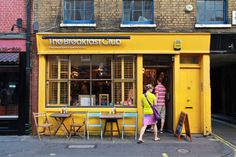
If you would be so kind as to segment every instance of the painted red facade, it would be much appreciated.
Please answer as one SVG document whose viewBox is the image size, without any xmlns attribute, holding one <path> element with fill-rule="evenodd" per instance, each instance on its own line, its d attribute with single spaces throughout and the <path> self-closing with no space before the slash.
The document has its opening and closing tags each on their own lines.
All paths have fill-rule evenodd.
<svg viewBox="0 0 236 157">
<path fill-rule="evenodd" d="M 19 31 L 16 27 L 13 32 L 12 30 L 11 32 L 11 28 L 16 22 L 17 18 L 21 18 L 23 21 L 23 28 L 26 28 L 26 0 L 0 0 L 0 27 L 0 33 L 10 33 L 14 32 L 15 33 L 19 33 Z"/>
</svg>

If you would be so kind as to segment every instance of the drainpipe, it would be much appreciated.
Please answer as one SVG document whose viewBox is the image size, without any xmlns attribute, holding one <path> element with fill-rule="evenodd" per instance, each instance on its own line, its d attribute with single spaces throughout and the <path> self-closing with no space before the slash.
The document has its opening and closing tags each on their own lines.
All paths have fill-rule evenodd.
<svg viewBox="0 0 236 157">
<path fill-rule="evenodd" d="M 31 20 L 31 0 L 26 0 L 26 61 L 25 78 L 25 98 L 24 113 L 24 118 L 25 130 L 25 134 L 29 134 L 29 116 L 30 102 L 29 98 L 30 100 L 30 75 L 31 71 L 30 62 L 30 46 L 31 42 L 30 37 L 31 24 L 30 26 Z"/>
</svg>

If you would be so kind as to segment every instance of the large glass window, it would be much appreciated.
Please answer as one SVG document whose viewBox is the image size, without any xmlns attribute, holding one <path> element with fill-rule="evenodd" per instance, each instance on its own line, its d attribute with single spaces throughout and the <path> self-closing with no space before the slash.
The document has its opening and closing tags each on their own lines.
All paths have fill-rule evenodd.
<svg viewBox="0 0 236 157">
<path fill-rule="evenodd" d="M 70 56 L 48 56 L 47 61 L 47 106 L 71 106 L 76 107 L 83 106 L 81 107 L 98 106 L 104 107 L 111 106 L 135 106 L 135 101 L 136 91 L 135 87 L 136 81 L 136 56 L 125 56 L 103 55 L 72 55 Z"/>
<path fill-rule="evenodd" d="M 123 23 L 126 24 L 152 24 L 154 23 L 153 0 L 123 0 Z"/>
<path fill-rule="evenodd" d="M 223 24 L 227 22 L 226 17 L 226 0 L 197 0 L 197 23 L 202 24 Z"/>
<path fill-rule="evenodd" d="M 64 0 L 64 23 L 94 23 L 94 4 L 93 0 Z"/>
</svg>

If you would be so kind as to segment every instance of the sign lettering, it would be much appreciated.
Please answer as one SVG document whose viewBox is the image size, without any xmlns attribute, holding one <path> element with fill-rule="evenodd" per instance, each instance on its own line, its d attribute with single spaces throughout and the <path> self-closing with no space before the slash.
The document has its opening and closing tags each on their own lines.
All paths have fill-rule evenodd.
<svg viewBox="0 0 236 157">
<path fill-rule="evenodd" d="M 116 46 L 121 45 L 121 40 L 119 39 L 49 39 L 50 46 L 48 47 L 53 48 L 60 48 L 58 47 L 64 48 L 68 47 L 69 48 L 85 48 L 85 46 L 93 46 L 91 45 L 98 46 Z"/>
<path fill-rule="evenodd" d="M 21 48 L 19 47 L 0 47 L 0 52 L 20 52 L 21 50 Z"/>
</svg>

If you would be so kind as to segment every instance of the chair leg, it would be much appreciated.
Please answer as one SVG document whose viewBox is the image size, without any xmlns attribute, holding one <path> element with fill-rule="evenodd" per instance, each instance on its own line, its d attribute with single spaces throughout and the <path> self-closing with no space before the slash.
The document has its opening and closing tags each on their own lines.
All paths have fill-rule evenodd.
<svg viewBox="0 0 236 157">
<path fill-rule="evenodd" d="M 40 132 L 39 132 L 38 128 L 36 128 L 38 139 L 41 140 L 40 136 Z"/>
<path fill-rule="evenodd" d="M 87 140 L 89 140 L 89 129 L 87 129 Z"/>
<path fill-rule="evenodd" d="M 103 133 L 102 128 L 100 128 L 101 130 L 100 135 L 101 133 L 101 141 L 103 138 Z"/>
<path fill-rule="evenodd" d="M 50 127 L 48 127 L 50 136 L 51 136 L 51 131 Z"/>
<path fill-rule="evenodd" d="M 123 141 L 124 133 L 124 126 L 122 126 L 122 139 Z"/>
<path fill-rule="evenodd" d="M 71 139 L 71 135 L 73 130 L 71 125 L 70 127 L 70 131 L 69 138 L 67 139 Z"/>
</svg>

